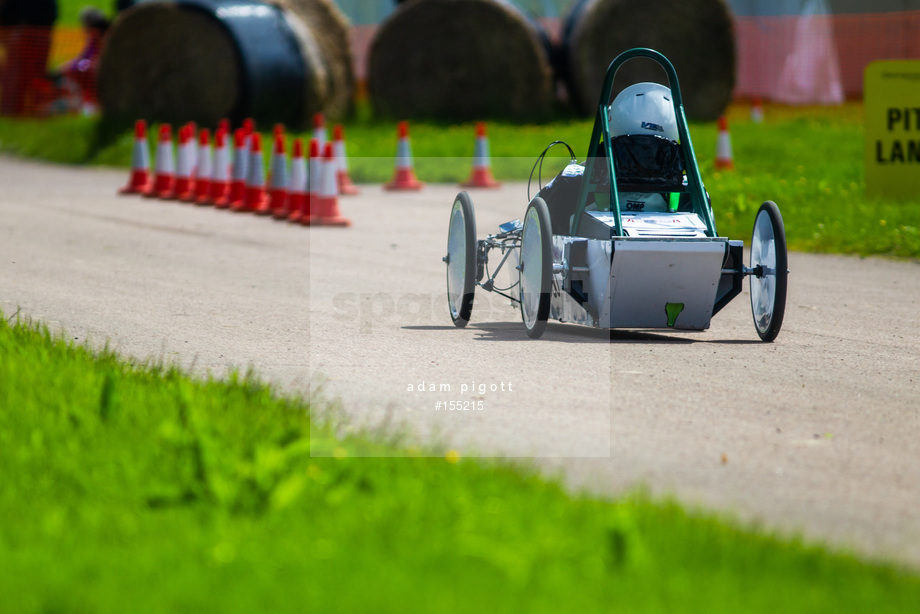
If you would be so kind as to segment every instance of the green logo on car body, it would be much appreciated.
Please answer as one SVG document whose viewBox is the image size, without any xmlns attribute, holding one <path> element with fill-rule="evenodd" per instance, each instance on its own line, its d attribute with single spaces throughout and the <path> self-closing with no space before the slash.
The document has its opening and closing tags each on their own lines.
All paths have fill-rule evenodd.
<svg viewBox="0 0 920 614">
<path fill-rule="evenodd" d="M 665 308 L 666 314 L 668 319 L 667 324 L 668 327 L 672 328 L 675 326 L 677 318 L 684 308 L 684 303 L 666 303 Z"/>
</svg>

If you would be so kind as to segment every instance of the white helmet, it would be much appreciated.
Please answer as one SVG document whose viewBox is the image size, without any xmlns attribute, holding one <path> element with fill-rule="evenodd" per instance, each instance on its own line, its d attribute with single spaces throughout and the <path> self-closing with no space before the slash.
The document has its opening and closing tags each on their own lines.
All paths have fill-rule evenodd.
<svg viewBox="0 0 920 614">
<path fill-rule="evenodd" d="M 632 85 L 622 90 L 615 98 L 609 108 L 609 119 L 611 136 L 649 134 L 680 142 L 670 89 L 660 84 L 647 82 Z"/>
</svg>

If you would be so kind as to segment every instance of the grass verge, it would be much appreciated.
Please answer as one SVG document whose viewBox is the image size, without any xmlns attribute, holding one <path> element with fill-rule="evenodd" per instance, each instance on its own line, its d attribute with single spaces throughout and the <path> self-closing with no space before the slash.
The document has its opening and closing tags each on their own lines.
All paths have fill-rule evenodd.
<svg viewBox="0 0 920 614">
<path fill-rule="evenodd" d="M 52 337 L 48 331 L 0 318 L 0 462 L 5 480 L 0 499 L 0 598 L 4 611 L 158 612 L 343 611 L 406 612 L 672 611 L 699 612 L 914 611 L 920 602 L 920 578 L 912 573 L 740 528 L 734 523 L 638 495 L 613 502 L 566 493 L 558 483 L 505 463 L 459 459 L 454 453 L 431 459 L 360 436 L 337 440 L 329 432 L 311 439 L 311 408 L 299 400 L 281 397 L 250 377 L 232 377 L 226 382 L 192 380 L 174 368 L 125 362 L 108 352 L 94 352 Z M 310 457 L 315 446 L 333 446 L 333 458 Z M 355 458 L 375 449 L 401 458 Z"/>
<path fill-rule="evenodd" d="M 768 122 L 756 125 L 748 120 L 745 106 L 734 107 L 730 114 L 736 171 L 714 172 L 713 163 L 716 135 L 715 124 L 691 124 L 691 133 L 706 187 L 711 195 L 719 234 L 748 241 L 755 213 L 763 200 L 776 200 L 783 213 L 789 246 L 795 250 L 920 258 L 920 208 L 918 202 L 866 198 L 862 158 L 863 136 L 861 104 L 850 104 L 832 108 L 767 108 Z M 47 120 L 0 120 L 0 150 L 56 162 L 129 167 L 132 139 L 131 133 L 112 128 L 95 119 L 70 117 Z M 521 125 L 495 122 L 489 125 L 494 172 L 501 180 L 526 180 L 539 153 L 553 140 L 566 140 L 579 156 L 584 156 L 592 123 L 582 120 L 567 120 L 544 125 Z M 413 124 L 413 143 L 418 175 L 425 181 L 459 182 L 469 176 L 473 142 L 473 125 L 447 125 L 419 122 Z M 358 118 L 346 126 L 352 177 L 361 182 L 382 182 L 392 177 L 396 135 L 393 124 Z M 563 147 L 553 148 L 543 179 L 561 166 L 566 155 Z M 527 196 L 521 193 L 522 209 Z"/>
</svg>

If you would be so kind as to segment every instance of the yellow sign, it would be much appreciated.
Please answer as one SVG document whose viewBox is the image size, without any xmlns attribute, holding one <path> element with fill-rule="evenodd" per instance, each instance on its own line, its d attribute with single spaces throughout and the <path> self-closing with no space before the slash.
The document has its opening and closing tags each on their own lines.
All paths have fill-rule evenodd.
<svg viewBox="0 0 920 614">
<path fill-rule="evenodd" d="M 867 196 L 920 199 L 920 60 L 886 60 L 871 63 L 866 69 L 864 75 L 865 139 L 865 171 Z"/>
</svg>

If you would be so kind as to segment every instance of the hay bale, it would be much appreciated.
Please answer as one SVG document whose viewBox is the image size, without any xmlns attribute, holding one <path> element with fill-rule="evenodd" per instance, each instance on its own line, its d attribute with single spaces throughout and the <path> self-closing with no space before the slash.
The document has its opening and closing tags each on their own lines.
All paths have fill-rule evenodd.
<svg viewBox="0 0 920 614">
<path fill-rule="evenodd" d="M 159 3 L 142 3 L 121 14 L 110 29 L 101 55 L 98 79 L 98 95 L 105 114 L 121 118 L 141 118 L 177 123 L 193 120 L 203 125 L 214 125 L 221 117 L 230 116 L 243 95 L 240 68 L 235 58 L 236 46 L 227 31 L 205 14 L 185 10 L 175 4 Z"/>
<path fill-rule="evenodd" d="M 274 0 L 276 4 L 292 14 L 301 23 L 294 26 L 302 44 L 307 61 L 314 65 L 321 64 L 321 70 L 317 70 L 317 79 L 325 82 L 313 86 L 317 91 L 324 90 L 322 102 L 315 110 L 322 110 L 330 116 L 344 116 L 350 110 L 354 92 L 354 70 L 350 39 L 350 22 L 332 0 Z M 307 111 L 311 117 L 313 112 Z M 308 33 L 305 37 L 304 30 Z"/>
<path fill-rule="evenodd" d="M 541 38 L 540 27 L 505 0 L 410 0 L 401 4 L 378 29 L 371 46 L 368 65 L 369 93 L 375 108 L 381 115 L 459 120 L 493 117 L 536 119 L 546 116 L 551 111 L 553 100 L 553 77 L 547 50 Z"/>
<path fill-rule="evenodd" d="M 723 0 L 646 0 L 639 2 L 624 0 L 578 0 L 567 16 L 564 32 L 564 64 L 567 70 L 566 79 L 572 99 L 579 112 L 588 115 L 595 113 L 605 72 L 611 61 L 620 53 L 633 47 L 648 47 L 661 52 L 672 62 L 677 72 L 686 112 L 689 118 L 705 121 L 715 120 L 729 104 L 735 80 L 735 44 L 730 11 Z M 613 97 L 625 86 L 638 81 L 653 81 L 668 84 L 664 73 L 652 60 L 639 59 L 628 62 L 619 70 L 614 87 Z"/>
<path fill-rule="evenodd" d="M 345 86 L 338 88 L 346 93 L 331 93 L 327 58 L 313 33 L 319 26 L 310 27 L 293 9 L 268 5 L 277 3 L 211 0 L 179 0 L 175 2 L 146 1 L 121 14 L 111 27 L 100 58 L 99 97 L 106 115 L 119 119 L 143 118 L 176 123 L 193 120 L 203 125 L 214 125 L 221 117 L 230 117 L 237 122 L 250 115 L 263 122 L 282 122 L 295 127 L 307 125 L 315 111 L 337 111 L 352 94 Z M 330 0 L 310 0 L 323 7 Z"/>
</svg>

